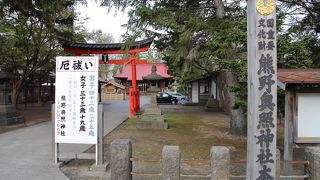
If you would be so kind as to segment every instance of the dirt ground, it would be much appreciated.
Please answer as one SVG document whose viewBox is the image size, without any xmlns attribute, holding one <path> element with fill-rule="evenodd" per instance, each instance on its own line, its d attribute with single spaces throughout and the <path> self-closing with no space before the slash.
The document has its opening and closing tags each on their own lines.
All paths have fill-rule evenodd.
<svg viewBox="0 0 320 180">
<path fill-rule="evenodd" d="M 181 170 L 183 174 L 200 174 L 204 175 L 209 174 L 210 147 L 215 146 L 227 146 L 231 151 L 231 161 L 246 160 L 246 137 L 237 135 L 233 135 L 229 133 L 229 116 L 223 113 L 204 112 L 201 107 L 187 107 L 179 105 L 167 105 L 160 106 L 169 125 L 169 129 L 165 130 L 146 130 L 136 129 L 137 117 L 126 121 L 104 138 L 104 158 L 105 162 L 109 162 L 110 158 L 110 143 L 115 139 L 123 138 L 131 140 L 133 147 L 133 171 L 137 173 L 142 172 L 152 174 L 160 173 L 161 169 L 161 152 L 164 145 L 178 145 L 181 151 L 182 165 Z M 78 180 L 97 180 L 110 179 L 110 171 L 93 171 L 92 166 L 95 162 L 92 160 L 72 160 L 60 169 L 71 179 Z M 51 112 L 50 107 L 29 106 L 18 110 L 25 118 L 25 124 L 10 126 L 0 126 L 0 134 L 5 132 L 50 120 L 51 116 Z M 231 175 L 245 175 L 245 163 L 237 163 L 232 165 L 231 170 Z M 283 155 L 283 130 L 284 120 L 278 126 L 278 136 L 277 141 L 278 147 Z M 294 160 L 303 160 L 303 147 L 297 146 L 294 150 Z M 155 175 L 144 176 L 134 175 L 134 179 L 160 179 L 160 177 Z M 300 165 L 296 174 L 303 172 L 303 167 Z M 88 152 L 94 152 L 94 148 L 90 148 Z M 197 179 L 195 178 L 181 178 L 184 179 Z M 207 178 L 197 178 L 200 179 L 209 179 Z"/>
<path fill-rule="evenodd" d="M 109 163 L 110 157 L 110 143 L 115 139 L 130 139 L 133 146 L 133 177 L 136 180 L 157 180 L 162 178 L 158 175 L 153 175 L 161 173 L 161 153 L 164 145 L 179 145 L 181 152 L 181 174 L 204 175 L 208 175 L 210 170 L 210 148 L 213 146 L 225 146 L 229 148 L 231 152 L 231 175 L 245 175 L 245 163 L 241 161 L 246 159 L 246 136 L 233 135 L 229 133 L 229 116 L 223 113 L 218 112 L 204 112 L 201 107 L 186 107 L 179 105 L 168 105 L 166 106 L 160 106 L 169 125 L 169 129 L 163 130 L 147 130 L 137 129 L 136 125 L 138 118 L 129 119 L 104 138 L 104 160 Z M 64 173 L 71 179 L 78 180 L 85 180 L 89 179 L 95 180 L 110 179 L 110 169 L 106 172 L 92 170 L 91 166 L 95 162 L 88 160 L 74 160 L 61 168 Z M 277 142 L 282 155 L 283 153 L 283 129 L 284 121 L 278 124 L 278 135 Z M 294 148 L 294 160 L 303 160 L 303 148 Z M 295 169 L 294 174 L 303 175 L 303 166 L 299 165 Z M 206 177 L 198 178 L 182 177 L 183 180 L 198 180 L 211 179 Z M 94 148 L 90 148 L 88 152 L 94 152 Z M 138 175 L 141 173 L 145 173 L 150 175 Z M 244 178 L 231 178 L 234 179 L 246 179 Z"/>
<path fill-rule="evenodd" d="M 246 159 L 246 138 L 242 136 L 229 134 L 229 117 L 223 113 L 204 112 L 203 110 L 191 111 L 187 110 L 185 111 L 167 112 L 164 110 L 165 117 L 169 125 L 169 129 L 165 130 L 145 130 L 137 129 L 135 125 L 138 119 L 130 119 L 122 124 L 115 130 L 104 138 L 105 161 L 110 161 L 110 153 L 109 148 L 112 141 L 119 138 L 130 139 L 133 146 L 133 172 L 142 172 L 151 174 L 160 173 L 161 166 L 160 163 L 162 149 L 164 145 L 178 145 L 181 151 L 182 167 L 182 174 L 209 174 L 210 147 L 215 146 L 227 146 L 231 151 L 231 160 L 236 161 Z M 94 161 L 74 160 L 62 168 L 63 172 L 68 175 L 71 179 L 109 179 L 107 174 L 103 177 L 99 177 L 95 176 L 90 167 Z M 243 166 L 239 166 L 233 169 L 233 173 L 238 174 L 243 174 L 244 170 Z M 135 175 L 135 179 L 159 179 L 159 176 L 150 176 L 142 177 Z M 94 148 L 88 151 L 94 152 Z M 189 161 L 191 160 L 198 160 L 196 161 Z M 173 105 L 170 109 L 172 110 Z"/>
</svg>

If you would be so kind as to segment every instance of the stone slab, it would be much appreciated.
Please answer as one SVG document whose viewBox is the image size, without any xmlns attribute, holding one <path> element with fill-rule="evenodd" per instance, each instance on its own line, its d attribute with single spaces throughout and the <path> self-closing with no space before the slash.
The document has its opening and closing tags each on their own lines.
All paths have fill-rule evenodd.
<svg viewBox="0 0 320 180">
<path fill-rule="evenodd" d="M 99 165 L 93 164 L 90 169 L 92 171 L 106 172 L 109 167 L 110 169 L 109 164 L 110 166 L 109 162 L 105 162 L 104 164 Z"/>
<path fill-rule="evenodd" d="M 167 122 L 163 121 L 162 122 L 160 121 L 139 121 L 137 124 L 137 128 L 142 129 L 167 129 L 168 127 L 168 126 Z"/>
<path fill-rule="evenodd" d="M 137 124 L 137 128 L 142 129 L 167 129 L 168 127 L 168 125 L 164 118 L 164 115 L 154 114 L 155 115 L 150 114 L 148 115 L 143 115 L 140 120 L 139 120 Z"/>
<path fill-rule="evenodd" d="M 160 109 L 158 108 L 153 107 L 145 109 L 145 110 L 143 115 L 161 115 L 162 114 Z"/>
<path fill-rule="evenodd" d="M 167 129 L 168 127 L 168 125 L 163 116 L 160 109 L 157 107 L 148 107 L 150 108 L 146 108 L 143 114 L 137 124 L 137 128 L 142 129 Z M 153 95 L 152 97 L 154 97 Z"/>
</svg>

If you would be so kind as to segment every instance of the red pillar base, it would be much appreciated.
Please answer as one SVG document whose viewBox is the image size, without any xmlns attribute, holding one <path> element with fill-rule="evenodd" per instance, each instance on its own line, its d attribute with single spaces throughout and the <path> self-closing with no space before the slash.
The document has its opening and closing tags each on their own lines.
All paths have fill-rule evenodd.
<svg viewBox="0 0 320 180">
<path fill-rule="evenodd" d="M 140 111 L 140 98 L 139 91 L 137 90 L 135 91 L 132 87 L 129 89 L 130 105 L 130 116 L 134 116 L 136 113 Z"/>
<path fill-rule="evenodd" d="M 129 98 L 130 110 L 130 117 L 133 117 L 135 115 L 134 106 L 134 98 L 133 93 L 133 89 L 132 86 L 129 90 L 129 94 L 130 100 Z"/>
</svg>

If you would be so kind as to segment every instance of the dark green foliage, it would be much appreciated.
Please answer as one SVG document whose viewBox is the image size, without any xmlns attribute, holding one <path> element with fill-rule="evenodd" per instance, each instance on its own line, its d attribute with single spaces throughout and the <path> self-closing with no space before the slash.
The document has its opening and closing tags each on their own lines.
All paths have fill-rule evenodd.
<svg viewBox="0 0 320 180">
<path fill-rule="evenodd" d="M 277 105 L 278 113 L 281 113 L 283 116 L 285 112 L 285 91 L 279 88 L 277 90 Z"/>
<path fill-rule="evenodd" d="M 280 5 L 282 19 L 286 18 L 286 22 L 284 21 L 280 21 L 283 28 L 279 29 L 280 31 L 280 36 L 278 36 L 278 66 L 281 68 L 320 68 L 320 40 L 319 36 L 320 30 L 320 2 L 316 1 L 284 0 L 278 0 L 282 2 L 281 7 Z"/>
<path fill-rule="evenodd" d="M 53 1 L 49 0 L 28 0 L 24 1 L 16 0 L 2 0 L 0 4 L 1 11 L 0 16 L 0 40 L 1 44 L 0 51 L 1 65 L 5 65 L 10 71 L 16 75 L 17 81 L 13 94 L 13 102 L 17 104 L 17 98 L 23 88 L 27 86 L 29 83 L 38 79 L 46 80 L 48 72 L 52 70 L 55 56 L 61 52 L 57 39 L 60 37 L 68 39 L 73 39 L 74 29 L 73 23 L 75 18 L 74 7 L 76 0 L 57 0 Z"/>
<path fill-rule="evenodd" d="M 290 34 L 287 34 L 280 36 L 278 40 L 278 68 L 306 68 L 316 66 L 313 61 L 312 52 L 309 46 L 310 42 L 313 40 L 313 36 L 305 36 L 300 39 L 295 41 L 291 38 L 290 39 Z"/>
</svg>

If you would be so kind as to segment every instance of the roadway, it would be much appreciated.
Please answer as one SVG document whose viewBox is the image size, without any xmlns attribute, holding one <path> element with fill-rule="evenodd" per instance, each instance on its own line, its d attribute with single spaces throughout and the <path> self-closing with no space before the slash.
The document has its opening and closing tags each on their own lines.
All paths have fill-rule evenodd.
<svg viewBox="0 0 320 180">
<path fill-rule="evenodd" d="M 42 179 L 51 180 L 67 180 L 68 178 L 59 170 L 58 166 L 53 163 L 52 154 L 52 122 L 49 121 L 32 126 L 27 127 L 1 134 L 0 135 L 0 180 L 44 180 Z M 109 101 L 104 103 L 104 133 L 105 135 L 109 133 L 129 117 L 129 105 L 128 101 Z M 63 144 L 61 148 L 61 152 L 82 152 L 91 146 L 89 145 L 81 145 Z M 141 96 L 141 105 L 142 107 L 150 102 L 150 98 Z"/>
</svg>

